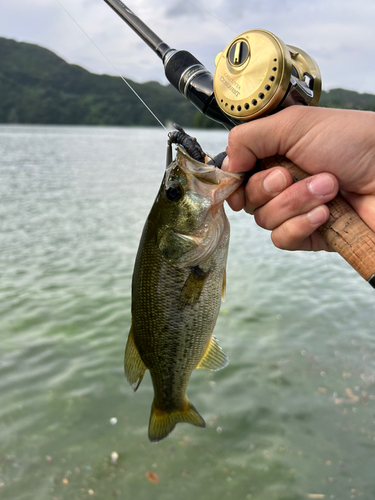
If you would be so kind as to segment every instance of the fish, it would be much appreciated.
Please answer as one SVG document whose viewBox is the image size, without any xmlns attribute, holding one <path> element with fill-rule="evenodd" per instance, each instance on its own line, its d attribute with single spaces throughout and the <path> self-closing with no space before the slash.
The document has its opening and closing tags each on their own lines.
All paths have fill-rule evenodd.
<svg viewBox="0 0 375 500">
<path fill-rule="evenodd" d="M 133 390 L 137 390 L 147 369 L 150 371 L 154 392 L 148 431 L 150 442 L 157 442 L 168 436 L 178 423 L 184 422 L 205 428 L 205 421 L 188 399 L 186 390 L 191 373 L 196 368 L 218 370 L 228 365 L 228 360 L 213 334 L 220 307 L 221 299 L 225 297 L 226 267 L 230 228 L 224 209 L 224 201 L 242 182 L 242 175 L 225 172 L 213 165 L 207 165 L 192 158 L 182 146 L 178 145 L 175 159 L 167 167 L 158 193 L 144 226 L 135 262 L 132 281 L 132 322 L 125 350 L 125 375 Z"/>
</svg>

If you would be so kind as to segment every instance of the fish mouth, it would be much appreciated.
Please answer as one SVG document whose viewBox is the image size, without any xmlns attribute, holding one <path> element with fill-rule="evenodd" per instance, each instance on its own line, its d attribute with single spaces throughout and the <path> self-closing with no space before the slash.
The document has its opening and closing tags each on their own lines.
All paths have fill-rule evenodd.
<svg viewBox="0 0 375 500">
<path fill-rule="evenodd" d="M 191 158 L 183 147 L 178 144 L 177 149 L 176 161 L 187 177 L 188 183 L 188 190 L 209 200 L 212 207 L 224 202 L 239 186 L 242 182 L 244 178 L 244 174 L 235 173 L 224 171 L 213 165 L 207 165 Z"/>
</svg>

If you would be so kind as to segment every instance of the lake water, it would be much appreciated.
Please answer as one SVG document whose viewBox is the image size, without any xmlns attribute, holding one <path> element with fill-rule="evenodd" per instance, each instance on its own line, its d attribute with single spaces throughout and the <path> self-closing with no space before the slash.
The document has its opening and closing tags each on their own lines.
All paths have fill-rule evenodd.
<svg viewBox="0 0 375 500">
<path fill-rule="evenodd" d="M 220 372 L 194 371 L 187 394 L 207 422 L 206 430 L 180 423 L 169 437 L 156 445 L 148 443 L 147 430 L 153 390 L 148 374 L 135 395 L 123 375 L 123 354 L 130 323 L 130 291 L 133 264 L 142 228 L 163 176 L 165 165 L 166 135 L 162 129 L 16 126 L 0 126 L 0 496 L 1 500 L 52 499 L 206 500 L 231 498 L 237 500 L 301 500 L 309 498 L 374 500 L 375 496 L 375 374 L 374 291 L 337 254 L 285 252 L 273 248 L 268 232 L 259 229 L 249 215 L 227 211 L 232 227 L 227 276 L 227 296 L 214 331 L 231 362 Z M 224 149 L 227 133 L 191 130 L 206 151 L 215 154 Z M 111 463 L 111 452 L 119 454 L 116 466 Z"/>
</svg>

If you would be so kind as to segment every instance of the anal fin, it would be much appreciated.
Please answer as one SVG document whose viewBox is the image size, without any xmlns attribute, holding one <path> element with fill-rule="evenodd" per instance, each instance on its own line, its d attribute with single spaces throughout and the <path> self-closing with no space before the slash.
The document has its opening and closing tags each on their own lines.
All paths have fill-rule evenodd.
<svg viewBox="0 0 375 500">
<path fill-rule="evenodd" d="M 125 350 L 124 366 L 125 370 L 125 375 L 128 381 L 135 391 L 136 391 L 140 384 L 143 378 L 145 372 L 147 368 L 143 362 L 140 356 L 137 348 L 134 341 L 134 337 L 132 328 L 131 327 L 129 334 Z"/>
<path fill-rule="evenodd" d="M 209 369 L 215 371 L 219 370 L 227 366 L 229 362 L 227 357 L 218 343 L 217 339 L 212 335 L 205 353 L 203 357 L 197 366 L 197 368 L 202 368 Z"/>
</svg>

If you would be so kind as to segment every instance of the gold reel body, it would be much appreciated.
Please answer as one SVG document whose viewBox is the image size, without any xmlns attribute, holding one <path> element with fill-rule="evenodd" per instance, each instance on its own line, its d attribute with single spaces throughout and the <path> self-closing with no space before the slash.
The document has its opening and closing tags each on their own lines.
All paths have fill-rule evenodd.
<svg viewBox="0 0 375 500">
<path fill-rule="evenodd" d="M 280 39 L 268 31 L 258 29 L 245 32 L 234 39 L 215 59 L 216 68 L 213 83 L 216 100 L 219 106 L 234 122 L 241 123 L 266 115 L 293 104 L 317 105 L 321 94 L 321 74 L 316 62 L 304 51 L 293 46 L 288 46 Z"/>
</svg>

